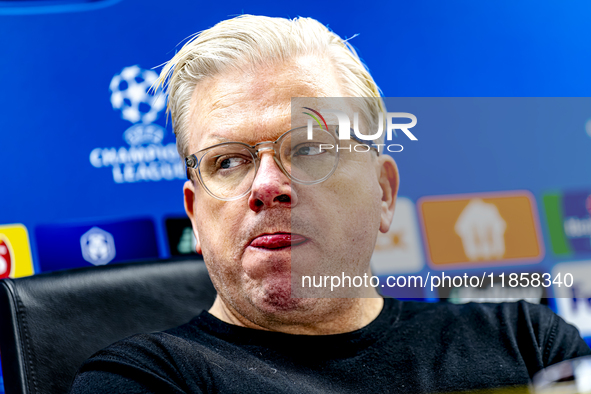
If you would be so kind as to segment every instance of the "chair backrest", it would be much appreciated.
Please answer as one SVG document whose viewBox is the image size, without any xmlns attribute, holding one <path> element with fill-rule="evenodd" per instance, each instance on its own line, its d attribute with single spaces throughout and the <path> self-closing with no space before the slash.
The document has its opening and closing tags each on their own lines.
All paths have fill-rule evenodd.
<svg viewBox="0 0 591 394">
<path fill-rule="evenodd" d="M 84 360 L 97 351 L 118 340 L 137 333 L 160 331 L 188 322 L 202 310 L 211 307 L 216 294 L 202 260 L 186 260 L 165 262 L 131 263 L 54 272 L 16 279 L 7 279 L 0 281 L 0 349 L 6 394 L 67 393 L 77 370 Z"/>
</svg>

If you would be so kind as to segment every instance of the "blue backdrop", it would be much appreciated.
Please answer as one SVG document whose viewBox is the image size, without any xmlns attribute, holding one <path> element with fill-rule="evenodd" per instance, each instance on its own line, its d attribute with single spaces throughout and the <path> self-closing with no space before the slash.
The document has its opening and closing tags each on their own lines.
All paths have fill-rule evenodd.
<svg viewBox="0 0 591 394">
<path fill-rule="evenodd" d="M 244 13 L 286 17 L 313 16 L 350 41 L 369 68 L 386 97 L 554 97 L 590 95 L 591 35 L 589 20 L 591 5 L 587 2 L 500 1 L 492 2 L 456 1 L 328 2 L 222 2 L 133 0 L 65 1 L 0 1 L 0 74 L 2 78 L 0 102 L 0 225 L 23 224 L 27 229 L 34 272 L 137 259 L 170 257 L 191 251 L 191 233 L 186 231 L 182 201 L 183 167 L 175 156 L 174 139 L 159 102 L 151 98 L 134 96 L 133 89 L 143 88 L 155 77 L 152 69 L 171 58 L 183 39 L 228 17 Z M 558 263 L 591 261 L 585 231 L 576 242 L 561 230 L 563 215 L 573 210 L 585 222 L 591 209 L 583 209 L 591 190 L 591 122 L 591 104 L 578 100 L 582 107 L 565 114 L 563 123 L 555 116 L 551 123 L 528 124 L 509 135 L 500 130 L 449 133 L 423 137 L 425 147 L 396 156 L 402 175 L 400 194 L 415 203 L 423 196 L 519 190 L 530 190 L 536 201 L 545 252 L 538 270 L 549 271 Z M 591 304 L 584 311 L 574 303 L 569 307 L 591 329 Z M 55 256 L 65 239 L 77 253 L 60 262 Z M 113 235 L 117 251 L 108 250 L 109 236 L 89 231 L 96 226 Z M 591 297 L 591 284 L 581 298 Z M 424 255 L 429 256 L 428 247 L 422 239 Z M 564 317 L 569 313 L 552 304 Z M 421 272 L 433 269 L 427 264 Z"/>
</svg>

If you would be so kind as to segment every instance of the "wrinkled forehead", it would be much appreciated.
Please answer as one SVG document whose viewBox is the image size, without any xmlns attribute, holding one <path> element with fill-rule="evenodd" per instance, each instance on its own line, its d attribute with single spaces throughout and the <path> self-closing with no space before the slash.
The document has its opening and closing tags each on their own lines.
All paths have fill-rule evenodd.
<svg viewBox="0 0 591 394">
<path fill-rule="evenodd" d="M 318 107 L 321 103 L 314 97 L 341 97 L 343 93 L 339 79 L 325 59 L 316 56 L 299 58 L 291 61 L 247 70 L 234 69 L 201 81 L 196 85 L 189 108 L 189 148 L 193 152 L 216 143 L 227 141 L 242 141 L 252 145 L 257 142 L 273 140 L 293 126 L 293 122 L 306 124 L 308 115 L 303 114 L 304 109 L 299 107 Z M 298 101 L 293 109 L 292 98 L 311 98 L 306 100 Z"/>
<path fill-rule="evenodd" d="M 336 113 L 340 112 L 347 115 L 348 119 L 353 120 L 355 113 L 359 113 L 367 105 L 366 98 L 342 97 L 295 97 L 291 99 L 291 119 L 294 127 L 306 125 L 310 120 L 314 123 L 318 122 L 322 124 L 325 122 L 329 125 L 338 125 L 339 121 Z"/>
</svg>

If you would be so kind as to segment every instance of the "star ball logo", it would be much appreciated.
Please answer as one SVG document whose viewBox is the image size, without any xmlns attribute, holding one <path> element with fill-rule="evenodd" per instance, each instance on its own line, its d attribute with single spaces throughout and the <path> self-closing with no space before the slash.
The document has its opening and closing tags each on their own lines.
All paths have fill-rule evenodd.
<svg viewBox="0 0 591 394">
<path fill-rule="evenodd" d="M 165 100 L 160 90 L 151 92 L 151 87 L 158 77 L 156 71 L 143 69 L 137 65 L 124 68 L 111 79 L 109 86 L 111 103 L 113 110 L 120 112 L 121 118 L 133 124 L 123 134 L 123 138 L 129 146 L 96 148 L 91 151 L 89 158 L 91 165 L 96 168 L 111 167 L 114 183 L 131 183 L 143 181 L 150 181 L 155 182 L 164 180 L 185 179 L 184 165 L 178 156 L 175 143 L 162 144 L 166 131 L 162 126 L 154 123 L 160 116 L 165 106 Z"/>
<path fill-rule="evenodd" d="M 380 140 L 384 132 L 384 123 L 386 123 L 386 140 L 391 141 L 393 136 L 398 137 L 396 130 L 399 129 L 412 141 L 418 140 L 409 129 L 417 125 L 417 117 L 411 113 L 401 112 L 386 112 L 386 122 L 384 122 L 384 113 L 380 112 L 378 120 L 378 130 L 373 134 L 362 134 L 359 129 L 359 115 L 356 111 L 354 114 L 353 127 L 352 129 L 349 116 L 343 111 L 332 109 L 326 109 L 321 112 L 336 115 L 338 122 L 338 136 L 339 140 L 348 140 L 353 139 L 362 142 L 352 148 L 357 152 L 369 152 L 372 148 L 377 149 L 379 154 L 383 148 L 392 153 L 402 152 L 403 148 L 401 144 L 383 144 L 378 143 L 366 144 L 362 141 L 373 141 Z M 309 141 L 313 138 L 313 119 L 322 128 L 329 129 L 326 120 L 320 112 L 309 107 L 302 107 L 311 112 L 302 112 L 312 118 L 307 120 L 308 133 L 307 137 Z M 336 147 L 331 144 L 320 144 L 320 151 L 324 150 L 335 149 L 338 151 L 343 149 L 350 150 L 351 147 L 344 148 L 337 145 Z M 393 123 L 396 118 L 405 118 L 410 119 L 411 123 Z"/>
</svg>

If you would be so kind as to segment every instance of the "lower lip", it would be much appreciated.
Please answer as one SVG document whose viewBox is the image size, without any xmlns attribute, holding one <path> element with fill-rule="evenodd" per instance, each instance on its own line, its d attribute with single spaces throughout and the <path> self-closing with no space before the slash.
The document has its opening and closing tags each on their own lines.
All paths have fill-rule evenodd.
<svg viewBox="0 0 591 394">
<path fill-rule="evenodd" d="M 282 233 L 280 234 L 273 234 L 260 236 L 256 238 L 251 242 L 249 246 L 264 249 L 283 249 L 294 246 L 300 245 L 308 241 L 308 238 L 296 234 Z"/>
</svg>

